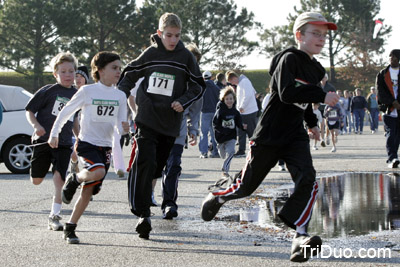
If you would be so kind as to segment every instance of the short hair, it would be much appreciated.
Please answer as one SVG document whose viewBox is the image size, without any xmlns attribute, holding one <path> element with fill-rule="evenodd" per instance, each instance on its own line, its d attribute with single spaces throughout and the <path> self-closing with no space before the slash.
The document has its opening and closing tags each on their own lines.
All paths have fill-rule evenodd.
<svg viewBox="0 0 400 267">
<path fill-rule="evenodd" d="M 218 82 L 222 82 L 225 78 L 225 75 L 222 73 L 218 73 L 216 76 L 216 78 Z"/>
<path fill-rule="evenodd" d="M 120 60 L 120 56 L 116 53 L 107 51 L 103 51 L 98 53 L 92 58 L 91 65 L 91 74 L 94 81 L 97 82 L 101 79 L 100 78 L 99 70 L 103 69 L 108 64 L 116 60 Z"/>
<path fill-rule="evenodd" d="M 182 29 L 182 24 L 180 19 L 176 14 L 167 12 L 162 15 L 159 20 L 159 25 L 158 27 L 161 32 L 167 27 L 175 27 L 181 29 Z"/>
<path fill-rule="evenodd" d="M 238 78 L 239 76 L 238 74 L 233 71 L 227 71 L 226 74 L 226 80 L 228 81 L 233 78 L 235 77 Z"/>
<path fill-rule="evenodd" d="M 232 86 L 228 86 L 223 89 L 221 89 L 219 96 L 220 101 L 222 101 L 223 102 L 225 97 L 230 94 L 232 94 L 236 102 L 236 95 Z"/>
<path fill-rule="evenodd" d="M 190 43 L 186 45 L 186 47 L 195 57 L 197 61 L 197 63 L 199 63 L 202 57 L 202 55 L 200 51 L 195 43 Z"/>
<path fill-rule="evenodd" d="M 58 66 L 63 63 L 66 62 L 70 62 L 74 64 L 74 69 L 76 72 L 77 68 L 78 62 L 74 55 L 68 51 L 69 52 L 62 52 L 58 54 L 51 60 L 50 65 L 55 73 L 58 69 Z"/>
</svg>

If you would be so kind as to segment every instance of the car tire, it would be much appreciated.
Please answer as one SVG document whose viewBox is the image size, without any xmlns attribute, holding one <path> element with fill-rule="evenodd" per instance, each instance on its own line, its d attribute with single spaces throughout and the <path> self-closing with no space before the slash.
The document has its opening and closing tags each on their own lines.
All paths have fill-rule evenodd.
<svg viewBox="0 0 400 267">
<path fill-rule="evenodd" d="M 9 171 L 15 174 L 28 174 L 30 167 L 30 159 L 32 155 L 32 148 L 27 145 L 31 145 L 30 138 L 24 137 L 18 137 L 13 139 L 5 144 L 4 147 L 2 156 L 4 163 Z"/>
</svg>

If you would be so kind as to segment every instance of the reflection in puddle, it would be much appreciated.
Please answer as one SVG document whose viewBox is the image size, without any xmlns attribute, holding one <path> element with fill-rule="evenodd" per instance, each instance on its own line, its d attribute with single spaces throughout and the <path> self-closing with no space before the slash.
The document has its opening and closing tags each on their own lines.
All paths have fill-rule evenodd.
<svg viewBox="0 0 400 267">
<path fill-rule="evenodd" d="M 360 235 L 367 234 L 372 231 L 379 231 L 400 228 L 400 176 L 369 173 L 351 173 L 337 176 L 318 178 L 319 190 L 318 198 L 314 207 L 312 219 L 309 226 L 310 232 L 326 237 L 341 237 L 351 235 Z M 269 195 L 260 202 L 260 206 L 248 210 L 244 209 L 240 211 L 240 220 L 245 221 L 254 222 L 263 227 L 269 227 L 272 223 L 282 228 L 282 223 L 276 215 L 285 202 L 291 191 L 288 187 L 277 191 L 276 190 L 274 195 Z"/>
</svg>

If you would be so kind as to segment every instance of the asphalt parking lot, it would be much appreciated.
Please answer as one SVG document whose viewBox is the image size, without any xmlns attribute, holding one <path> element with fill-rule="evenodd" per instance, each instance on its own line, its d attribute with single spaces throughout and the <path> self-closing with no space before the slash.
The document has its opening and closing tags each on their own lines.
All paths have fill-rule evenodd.
<svg viewBox="0 0 400 267">
<path fill-rule="evenodd" d="M 53 186 L 50 173 L 41 185 L 35 186 L 30 183 L 28 175 L 13 175 L 4 166 L 0 164 L 0 228 L 1 266 L 125 266 L 129 265 L 142 266 L 281 266 L 392 266 L 400 263 L 400 253 L 396 248 L 400 241 L 400 230 L 385 231 L 352 238 L 329 240 L 324 240 L 325 244 L 335 247 L 350 247 L 355 250 L 362 248 L 391 248 L 391 258 L 344 258 L 330 257 L 313 259 L 303 264 L 294 264 L 289 261 L 291 244 L 290 239 L 237 222 L 230 222 L 222 220 L 203 222 L 199 215 L 201 202 L 207 193 L 207 187 L 221 177 L 219 170 L 223 159 L 199 159 L 198 147 L 192 147 L 184 151 L 182 163 L 183 170 L 178 189 L 179 217 L 171 221 L 163 220 L 160 208 L 152 208 L 153 215 L 152 220 L 153 230 L 148 241 L 140 239 L 135 232 L 136 217 L 130 213 L 127 198 L 127 180 L 119 179 L 111 169 L 104 183 L 102 190 L 89 205 L 78 226 L 77 233 L 82 243 L 78 245 L 68 245 L 62 238 L 62 232 L 47 231 L 47 219 L 52 199 Z M 382 131 L 373 135 L 366 132 L 362 135 L 340 135 L 336 153 L 330 153 L 330 147 L 312 151 L 315 166 L 318 177 L 345 172 L 376 172 L 387 173 L 392 171 L 386 167 L 385 140 Z M 256 193 L 261 193 L 267 189 L 274 188 L 291 181 L 289 174 L 275 168 L 268 175 Z M 241 205 L 245 205 L 246 199 L 227 203 L 221 210 L 222 213 L 231 214 L 237 212 Z M 239 171 L 244 163 L 244 158 L 234 158 L 231 168 L 232 172 Z M 63 222 L 67 220 L 73 208 L 71 204 L 63 206 L 62 214 Z M 156 188 L 156 200 L 161 204 L 160 183 Z M 126 162 L 130 149 L 125 148 Z"/>
</svg>

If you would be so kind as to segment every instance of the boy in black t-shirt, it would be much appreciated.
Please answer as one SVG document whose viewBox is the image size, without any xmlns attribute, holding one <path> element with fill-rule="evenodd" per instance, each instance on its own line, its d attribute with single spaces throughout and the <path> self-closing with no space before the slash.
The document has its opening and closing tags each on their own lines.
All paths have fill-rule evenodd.
<svg viewBox="0 0 400 267">
<path fill-rule="evenodd" d="M 61 53 L 52 59 L 53 69 L 53 74 L 58 83 L 47 85 L 38 90 L 28 103 L 26 107 L 26 117 L 34 129 L 32 138 L 33 148 L 33 154 L 31 160 L 31 180 L 34 185 L 41 184 L 48 171 L 51 164 L 53 165 L 52 171 L 55 190 L 53 201 L 48 223 L 48 230 L 60 231 L 63 230 L 63 226 L 59 221 L 62 202 L 61 197 L 61 192 L 65 179 L 71 154 L 73 127 L 76 134 L 79 131 L 77 119 L 74 125 L 74 118 L 71 118 L 64 127 L 60 135 L 60 142 L 58 148 L 52 149 L 47 143 L 52 126 L 58 114 L 77 91 L 73 86 L 77 62 L 76 58 L 71 53 Z"/>
</svg>

